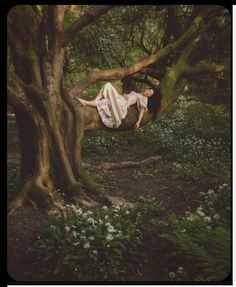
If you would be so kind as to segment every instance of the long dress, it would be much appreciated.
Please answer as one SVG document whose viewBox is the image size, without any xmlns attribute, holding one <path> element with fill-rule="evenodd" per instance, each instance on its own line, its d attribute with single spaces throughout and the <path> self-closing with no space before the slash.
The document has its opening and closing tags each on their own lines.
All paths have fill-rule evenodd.
<svg viewBox="0 0 236 287">
<path fill-rule="evenodd" d="M 120 126 L 122 119 L 124 119 L 127 114 L 129 106 L 137 103 L 137 107 L 139 110 L 144 109 L 144 111 L 147 111 L 147 104 L 148 100 L 147 97 L 133 91 L 127 95 L 127 100 L 121 95 L 117 91 L 112 84 L 108 82 L 102 87 L 101 91 L 104 98 L 96 101 L 97 109 L 102 121 L 107 127 L 112 128 L 117 128 Z"/>
</svg>

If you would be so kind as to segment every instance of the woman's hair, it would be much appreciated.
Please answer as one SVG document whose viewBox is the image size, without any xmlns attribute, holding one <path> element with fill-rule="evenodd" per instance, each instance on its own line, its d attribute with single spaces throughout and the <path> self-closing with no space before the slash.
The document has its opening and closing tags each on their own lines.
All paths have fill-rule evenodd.
<svg viewBox="0 0 236 287">
<path fill-rule="evenodd" d="M 153 120 L 155 120 L 160 107 L 161 99 L 162 99 L 161 96 L 160 91 L 156 88 L 152 87 L 148 87 L 147 89 L 151 89 L 153 90 L 153 94 L 148 100 L 148 109 L 152 115 Z"/>
</svg>

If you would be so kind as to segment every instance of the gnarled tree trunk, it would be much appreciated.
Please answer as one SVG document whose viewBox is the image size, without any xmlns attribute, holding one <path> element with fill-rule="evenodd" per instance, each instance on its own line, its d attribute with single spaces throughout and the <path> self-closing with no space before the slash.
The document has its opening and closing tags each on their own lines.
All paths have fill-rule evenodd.
<svg viewBox="0 0 236 287">
<path fill-rule="evenodd" d="M 81 140 L 83 136 L 84 114 L 83 110 L 74 104 L 63 85 L 62 67 L 64 56 L 64 48 L 61 44 L 63 32 L 64 5 L 50 6 L 44 18 L 38 18 L 31 6 L 14 6 L 8 14 L 8 42 L 12 52 L 12 56 L 15 69 L 14 74 L 8 77 L 8 102 L 14 108 L 19 135 L 22 158 L 22 185 L 21 190 L 15 199 L 9 204 L 9 211 L 13 212 L 23 204 L 28 203 L 35 207 L 50 208 L 54 206 L 62 209 L 59 191 L 65 193 L 68 200 L 75 201 L 84 204 L 94 204 L 100 187 L 93 183 L 82 168 L 81 153 Z"/>
</svg>

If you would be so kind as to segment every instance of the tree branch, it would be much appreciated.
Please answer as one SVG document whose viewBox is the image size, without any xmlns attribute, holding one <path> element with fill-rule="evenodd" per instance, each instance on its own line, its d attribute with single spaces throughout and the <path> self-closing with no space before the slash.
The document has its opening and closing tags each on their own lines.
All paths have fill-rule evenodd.
<svg viewBox="0 0 236 287">
<path fill-rule="evenodd" d="M 187 65 L 184 66 L 184 72 L 183 70 L 184 75 L 193 75 L 208 72 L 216 73 L 220 73 L 224 72 L 227 68 L 224 64 L 219 64 L 211 62 L 202 62 L 193 66 Z"/>
<path fill-rule="evenodd" d="M 140 161 L 126 161 L 115 163 L 106 162 L 108 163 L 102 163 L 96 166 L 88 164 L 89 163 L 83 163 L 83 166 L 87 168 L 91 168 L 97 170 L 104 170 L 119 169 L 131 167 L 137 167 L 152 164 L 157 162 L 161 160 L 163 158 L 159 155 L 155 155 L 157 156 L 153 156 Z"/>
<path fill-rule="evenodd" d="M 155 62 L 159 60 L 172 52 L 181 46 L 193 36 L 199 29 L 201 25 L 203 20 L 210 12 L 212 8 L 207 8 L 194 19 L 191 25 L 188 29 L 179 39 L 172 43 L 167 44 L 167 45 L 155 53 L 151 55 L 145 59 L 130 65 L 131 66 L 121 68 L 121 67 L 116 68 L 107 70 L 100 70 L 96 69 L 92 70 L 89 74 L 70 90 L 70 94 L 73 98 L 78 95 L 90 85 L 98 80 L 114 80 L 121 79 L 127 76 L 135 73 Z"/>
<path fill-rule="evenodd" d="M 88 11 L 70 26 L 65 32 L 64 38 L 63 45 L 64 46 L 68 45 L 74 38 L 79 31 L 83 28 L 89 24 L 93 22 L 105 14 L 111 9 L 117 6 L 115 5 L 100 5 L 98 6 L 97 6 Z"/>
<path fill-rule="evenodd" d="M 58 31 L 60 34 L 63 30 L 64 21 L 65 5 L 55 5 L 53 11 L 54 15 L 54 19 L 56 31 Z"/>
<path fill-rule="evenodd" d="M 156 69 L 149 67 L 146 67 L 142 68 L 139 72 L 143 74 L 147 75 L 155 79 L 160 79 L 160 74 Z"/>
<path fill-rule="evenodd" d="M 140 40 L 140 44 L 139 45 L 142 50 L 148 55 L 151 55 L 152 54 L 151 51 L 149 51 L 146 47 L 144 43 L 145 30 L 143 30 L 142 33 Z"/>
</svg>

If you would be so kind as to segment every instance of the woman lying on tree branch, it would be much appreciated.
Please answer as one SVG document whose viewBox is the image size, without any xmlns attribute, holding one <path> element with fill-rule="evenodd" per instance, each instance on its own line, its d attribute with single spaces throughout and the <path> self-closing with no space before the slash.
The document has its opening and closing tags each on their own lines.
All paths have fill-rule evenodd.
<svg viewBox="0 0 236 287">
<path fill-rule="evenodd" d="M 89 106 L 96 107 L 103 123 L 110 128 L 118 128 L 121 124 L 122 119 L 126 117 L 128 110 L 129 106 L 136 104 L 139 111 L 139 115 L 134 127 L 139 128 L 144 112 L 147 111 L 148 98 L 154 95 L 155 91 L 151 88 L 146 89 L 141 93 L 137 93 L 133 91 L 128 94 L 120 95 L 110 82 L 108 82 L 103 86 L 98 94 L 95 99 L 90 101 L 86 100 L 76 97 L 79 102 L 84 106 Z"/>
</svg>

